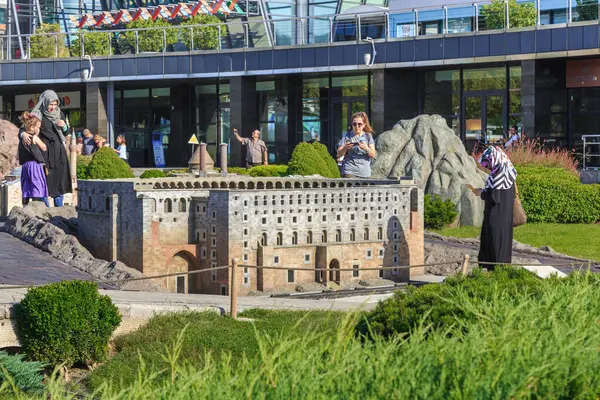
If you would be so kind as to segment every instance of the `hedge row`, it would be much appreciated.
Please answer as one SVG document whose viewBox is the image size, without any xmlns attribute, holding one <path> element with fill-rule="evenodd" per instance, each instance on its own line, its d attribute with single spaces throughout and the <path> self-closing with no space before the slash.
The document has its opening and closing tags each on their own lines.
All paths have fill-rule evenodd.
<svg viewBox="0 0 600 400">
<path fill-rule="evenodd" d="M 517 167 L 518 173 L 517 183 L 523 205 L 528 217 L 528 222 L 547 223 L 595 223 L 600 221 L 600 185 L 587 185 L 581 184 L 578 177 L 564 169 L 554 168 L 526 167 Z"/>
</svg>

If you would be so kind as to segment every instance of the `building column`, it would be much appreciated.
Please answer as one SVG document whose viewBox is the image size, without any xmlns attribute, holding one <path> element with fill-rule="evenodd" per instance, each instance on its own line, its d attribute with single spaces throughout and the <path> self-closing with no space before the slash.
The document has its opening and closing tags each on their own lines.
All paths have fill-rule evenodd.
<svg viewBox="0 0 600 400">
<path fill-rule="evenodd" d="M 106 82 L 106 102 L 107 132 L 107 139 L 109 143 L 116 143 L 115 139 L 114 122 L 115 115 L 114 111 L 115 99 L 114 82 Z"/>
<path fill-rule="evenodd" d="M 166 157 L 169 166 L 178 167 L 188 166 L 188 162 L 192 155 L 191 146 L 187 144 L 194 130 L 193 131 L 190 115 L 192 108 L 193 101 L 189 86 L 185 85 L 179 85 L 170 87 L 171 99 L 171 109 L 170 120 L 171 128 L 170 141 Z"/>
<path fill-rule="evenodd" d="M 297 144 L 303 141 L 302 110 L 303 110 L 302 99 L 302 87 L 303 83 L 301 74 L 297 74 L 289 77 L 287 81 L 287 93 L 286 93 L 288 101 L 287 107 L 288 115 L 288 160 L 290 157 Z"/>
<path fill-rule="evenodd" d="M 521 106 L 522 118 L 521 120 L 523 132 L 530 138 L 535 136 L 535 63 L 534 59 L 529 61 L 522 61 L 521 66 Z"/>
<path fill-rule="evenodd" d="M 107 137 L 108 130 L 106 104 L 107 106 L 107 93 L 105 84 L 94 82 L 86 83 L 86 128 L 90 130 L 93 134 L 99 134 L 102 136 Z M 115 144 L 110 141 L 111 146 Z"/>
<path fill-rule="evenodd" d="M 374 131 L 378 134 L 392 129 L 397 122 L 402 119 L 411 119 L 417 116 L 419 108 L 418 99 L 418 77 L 416 71 L 380 69 L 373 71 L 373 84 L 371 90 L 371 95 L 373 98 L 371 114 L 371 120 Z"/>
<path fill-rule="evenodd" d="M 259 129 L 258 122 L 258 115 L 256 95 L 256 81 L 255 77 L 241 76 L 230 78 L 230 123 L 231 129 L 237 129 L 239 133 L 242 137 L 250 137 L 252 130 Z M 231 166 L 245 166 L 244 158 L 245 151 L 237 140 L 231 140 L 230 158 Z"/>
</svg>

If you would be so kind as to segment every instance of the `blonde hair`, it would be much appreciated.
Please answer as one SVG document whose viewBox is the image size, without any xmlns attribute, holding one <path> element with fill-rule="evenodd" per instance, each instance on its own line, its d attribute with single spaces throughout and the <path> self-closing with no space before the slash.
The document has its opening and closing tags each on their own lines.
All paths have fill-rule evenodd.
<svg viewBox="0 0 600 400">
<path fill-rule="evenodd" d="M 41 121 L 40 120 L 35 114 L 29 112 L 25 112 L 20 116 L 20 120 L 23 124 L 24 129 L 29 133 L 33 133 L 32 132 L 37 125 L 41 125 Z"/>
<path fill-rule="evenodd" d="M 352 121 L 356 118 L 360 118 L 364 121 L 363 122 L 365 125 L 363 130 L 368 133 L 372 135 L 374 134 L 374 132 L 370 124 L 369 118 L 365 112 L 357 112 L 353 114 L 351 119 Z"/>
</svg>

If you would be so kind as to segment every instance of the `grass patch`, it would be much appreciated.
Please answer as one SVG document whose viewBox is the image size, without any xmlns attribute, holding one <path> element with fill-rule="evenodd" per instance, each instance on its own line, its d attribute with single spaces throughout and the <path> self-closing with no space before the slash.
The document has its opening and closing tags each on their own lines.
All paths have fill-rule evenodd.
<svg viewBox="0 0 600 400">
<path fill-rule="evenodd" d="M 600 275 L 575 273 L 566 278 L 541 280 L 526 272 L 508 268 L 501 268 L 492 273 L 478 271 L 471 277 L 456 280 L 450 285 L 428 286 L 414 290 L 406 296 L 386 300 L 386 305 L 398 304 L 416 311 L 422 310 L 420 318 L 415 311 L 411 323 L 399 325 L 382 334 L 375 333 L 370 341 L 356 335 L 357 314 L 309 313 L 253 311 L 244 315 L 256 318 L 254 323 L 244 323 L 215 315 L 194 313 L 154 318 L 148 328 L 124 338 L 120 345 L 131 349 L 130 358 L 144 358 L 129 385 L 124 385 L 114 376 L 108 377 L 92 397 L 99 400 L 158 399 L 365 399 L 594 399 L 600 391 L 600 375 L 593 372 L 600 368 L 600 355 L 597 350 L 600 339 L 600 293 L 597 289 Z M 51 378 L 46 398 L 57 400 L 71 398 L 59 389 Z M 190 355 L 190 351 L 197 351 L 189 343 L 203 344 L 211 355 L 205 353 L 200 364 Z M 390 323 L 403 311 L 401 307 L 382 315 L 383 307 L 374 312 Z M 146 360 L 164 361 L 164 368 L 157 372 Z M 443 318 L 431 315 L 426 304 L 437 309 Z M 530 290 L 519 290 L 519 280 L 529 283 Z M 159 355 L 153 353 L 147 346 L 154 346 Z M 443 319 L 442 323 L 432 323 L 434 319 Z M 160 341 L 164 347 L 157 346 L 153 341 Z M 110 368 L 115 359 L 103 367 Z"/>
<path fill-rule="evenodd" d="M 556 251 L 574 257 L 600 261 L 600 247 L 593 244 L 600 235 L 600 224 L 560 224 L 528 223 L 514 229 L 514 239 L 522 243 L 537 247 L 544 246 L 549 246 Z M 466 226 L 457 228 L 444 228 L 435 232 L 442 235 L 463 238 L 477 238 L 481 232 L 479 227 Z"/>
<path fill-rule="evenodd" d="M 97 369 L 88 379 L 90 389 L 98 388 L 105 381 L 112 382 L 115 388 L 123 389 L 129 387 L 137 378 L 141 357 L 147 372 L 151 374 L 158 374 L 159 381 L 168 375 L 160 371 L 168 370 L 169 364 L 163 357 L 166 348 L 170 348 L 179 333 L 187 326 L 185 338 L 182 343 L 182 362 L 187 362 L 199 368 L 203 367 L 209 358 L 219 358 L 225 354 L 231 354 L 231 365 L 236 365 L 246 357 L 251 358 L 255 357 L 259 351 L 257 336 L 268 335 L 272 336 L 283 335 L 290 338 L 299 338 L 314 330 L 331 332 L 335 332 L 342 313 L 317 311 L 313 312 L 304 312 L 250 310 L 240 313 L 240 317 L 253 318 L 254 322 L 237 321 L 211 312 L 200 313 L 196 312 L 164 315 L 153 318 L 147 326 L 131 334 L 118 338 L 115 343 L 118 354 L 109 362 Z"/>
</svg>

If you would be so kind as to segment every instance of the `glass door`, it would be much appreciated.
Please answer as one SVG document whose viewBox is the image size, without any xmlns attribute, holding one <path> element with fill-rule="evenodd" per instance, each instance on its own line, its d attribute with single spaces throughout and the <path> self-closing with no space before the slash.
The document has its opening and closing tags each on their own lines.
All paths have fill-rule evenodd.
<svg viewBox="0 0 600 400">
<path fill-rule="evenodd" d="M 362 111 L 367 112 L 368 99 L 361 97 L 356 99 L 332 101 L 332 110 L 331 114 L 333 118 L 332 130 L 330 136 L 330 143 L 327 145 L 331 152 L 335 152 L 337 148 L 337 145 L 345 133 L 351 130 L 352 116 L 354 113 Z"/>
<path fill-rule="evenodd" d="M 506 103 L 504 94 L 490 93 L 479 93 L 475 94 L 465 94 L 463 101 L 463 112 L 464 120 L 462 125 L 464 126 L 463 139 L 467 151 L 471 152 L 476 149 L 484 146 L 488 144 L 501 142 L 504 138 L 504 133 L 506 130 Z"/>
</svg>

